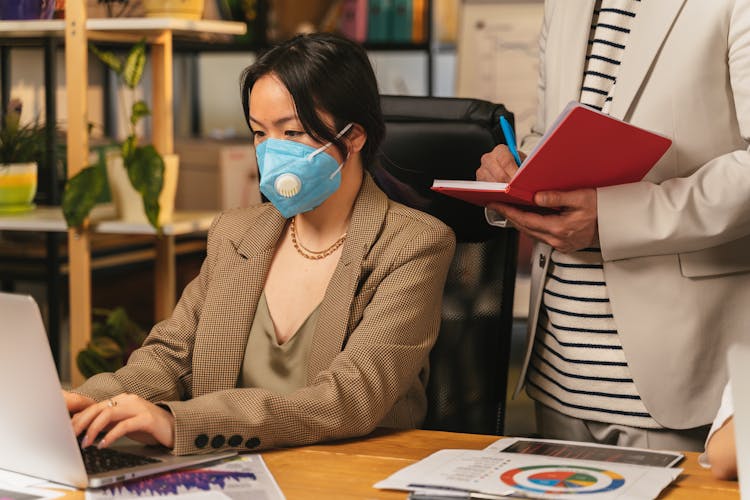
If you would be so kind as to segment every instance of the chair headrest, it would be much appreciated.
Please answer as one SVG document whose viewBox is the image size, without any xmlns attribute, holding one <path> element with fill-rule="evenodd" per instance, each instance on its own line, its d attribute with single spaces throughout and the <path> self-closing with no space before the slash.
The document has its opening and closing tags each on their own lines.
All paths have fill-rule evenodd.
<svg viewBox="0 0 750 500">
<path fill-rule="evenodd" d="M 375 172 L 376 181 L 392 199 L 434 215 L 453 228 L 458 241 L 482 241 L 495 237 L 497 229 L 486 224 L 483 208 L 431 191 L 430 187 L 435 179 L 473 180 L 483 154 L 491 151 L 494 146 L 505 142 L 499 123 L 499 117 L 504 115 L 513 125 L 513 115 L 502 105 L 476 99 L 400 96 L 381 96 L 381 105 L 386 123 L 386 136 L 382 146 L 379 161 L 386 173 Z M 412 189 L 404 189 L 404 184 Z"/>
</svg>

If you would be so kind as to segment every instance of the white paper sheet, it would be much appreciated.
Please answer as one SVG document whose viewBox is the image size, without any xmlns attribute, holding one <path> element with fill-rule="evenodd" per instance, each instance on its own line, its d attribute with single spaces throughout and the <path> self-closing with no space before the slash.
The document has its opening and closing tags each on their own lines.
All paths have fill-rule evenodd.
<svg viewBox="0 0 750 500">
<path fill-rule="evenodd" d="M 640 500 L 654 498 L 681 473 L 683 469 L 640 466 L 616 463 L 589 461 L 532 455 L 516 454 L 479 450 L 441 450 L 418 462 L 397 472 L 374 486 L 380 489 L 412 490 L 439 489 L 448 492 L 478 492 L 496 495 L 518 494 L 533 498 L 559 498 L 569 499 L 575 495 L 583 495 L 588 500 L 614 499 L 625 500 Z"/>
</svg>

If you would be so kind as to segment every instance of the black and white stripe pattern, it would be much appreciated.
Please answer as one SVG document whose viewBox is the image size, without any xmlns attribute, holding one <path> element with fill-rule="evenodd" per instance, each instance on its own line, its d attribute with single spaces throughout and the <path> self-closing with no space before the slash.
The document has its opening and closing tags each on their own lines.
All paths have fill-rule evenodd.
<svg viewBox="0 0 750 500">
<path fill-rule="evenodd" d="M 594 13 L 586 58 L 586 65 L 581 92 L 580 102 L 607 113 L 611 102 L 619 67 L 625 47 L 640 0 L 603 0 L 597 3 Z"/>
<path fill-rule="evenodd" d="M 536 339 L 527 382 L 527 389 L 531 397 L 560 412 L 578 418 L 644 428 L 660 428 L 659 424 L 651 418 L 638 394 L 630 373 L 617 330 L 608 295 L 600 249 L 592 248 L 568 254 L 553 251 L 544 290 L 543 303 L 536 334 Z M 596 3 L 580 101 L 607 113 L 612 97 L 619 66 L 639 0 L 601 0 Z"/>
</svg>

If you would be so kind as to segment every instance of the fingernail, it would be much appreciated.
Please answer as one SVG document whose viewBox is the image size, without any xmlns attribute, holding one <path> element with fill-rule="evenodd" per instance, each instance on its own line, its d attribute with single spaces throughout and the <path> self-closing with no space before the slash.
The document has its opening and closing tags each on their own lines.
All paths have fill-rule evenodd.
<svg viewBox="0 0 750 500">
<path fill-rule="evenodd" d="M 88 437 L 86 436 L 85 435 L 81 442 L 81 446 L 82 448 L 86 448 L 88 445 Z"/>
<path fill-rule="evenodd" d="M 105 447 L 106 443 L 104 438 L 101 438 L 97 446 L 98 449 L 101 449 Z"/>
</svg>

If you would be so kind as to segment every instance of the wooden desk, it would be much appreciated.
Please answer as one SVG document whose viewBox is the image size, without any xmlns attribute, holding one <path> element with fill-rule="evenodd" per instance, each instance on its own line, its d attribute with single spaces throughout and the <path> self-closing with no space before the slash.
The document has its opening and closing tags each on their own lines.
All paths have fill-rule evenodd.
<svg viewBox="0 0 750 500">
<path fill-rule="evenodd" d="M 359 499 L 370 498 L 402 500 L 407 496 L 405 492 L 377 490 L 372 485 L 400 469 L 409 465 L 440 449 L 451 448 L 482 449 L 500 437 L 417 430 L 401 431 L 379 430 L 369 437 L 326 444 L 279 450 L 261 453 L 265 461 L 287 499 Z M 703 469 L 697 464 L 698 453 L 688 452 L 681 466 L 685 471 L 664 493 L 660 498 L 670 499 L 703 500 L 739 499 L 738 483 L 715 480 L 708 470 Z M 67 494 L 66 499 L 83 499 L 83 492 Z"/>
</svg>

